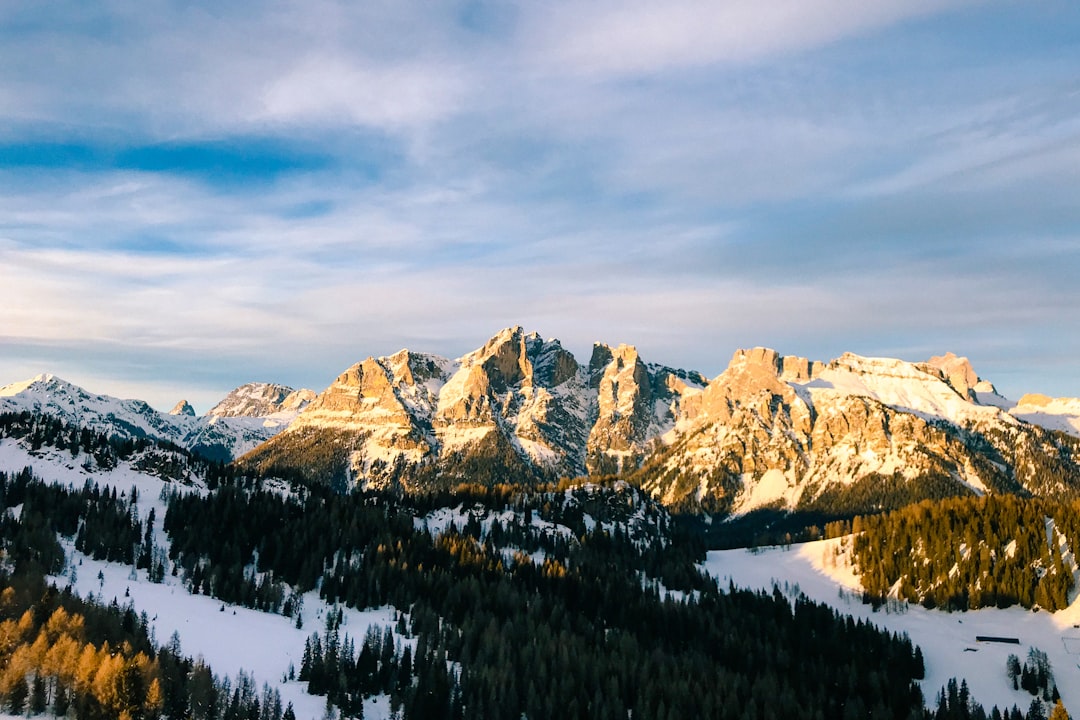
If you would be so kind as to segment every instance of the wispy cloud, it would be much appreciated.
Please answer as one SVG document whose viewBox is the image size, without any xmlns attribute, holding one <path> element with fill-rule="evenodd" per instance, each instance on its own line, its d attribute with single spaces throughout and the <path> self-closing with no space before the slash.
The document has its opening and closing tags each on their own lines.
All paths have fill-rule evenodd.
<svg viewBox="0 0 1080 720">
<path fill-rule="evenodd" d="M 62 2 L 15 7 L 0 20 L 0 374 L 52 363 L 144 392 L 155 375 L 190 379 L 206 394 L 256 378 L 319 386 L 361 355 L 391 352 L 405 345 L 452 355 L 467 352 L 498 327 L 523 323 L 586 353 L 593 340 L 638 343 L 649 359 L 718 373 L 736 346 L 763 344 L 824 359 L 845 351 L 918 355 L 952 349 L 1048 392 L 1079 394 L 1075 276 L 1080 271 L 1075 54 L 1069 30 L 1080 26 L 1080 12 L 1061 3 L 1019 10 L 1006 3 L 822 0 L 757 2 L 351 3 L 329 0 L 209 5 L 152 0 L 147 4 Z M 161 405 L 175 403 L 173 381 L 158 396 Z"/>
<path fill-rule="evenodd" d="M 620 76 L 646 74 L 724 63 L 748 63 L 811 49 L 906 20 L 933 14 L 963 3 L 938 0 L 863 2 L 856 0 L 775 0 L 765 3 L 748 0 L 735 0 L 721 3 L 690 0 L 656 3 L 635 0 L 634 2 L 546 3 L 536 6 L 531 18 L 536 28 L 532 33 L 538 55 L 552 61 L 566 72 L 591 76 Z"/>
</svg>

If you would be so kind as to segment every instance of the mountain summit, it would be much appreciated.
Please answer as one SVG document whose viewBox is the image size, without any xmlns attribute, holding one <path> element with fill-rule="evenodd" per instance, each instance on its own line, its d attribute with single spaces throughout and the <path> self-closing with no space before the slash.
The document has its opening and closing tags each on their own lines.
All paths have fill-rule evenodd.
<svg viewBox="0 0 1080 720">
<path fill-rule="evenodd" d="M 710 380 L 696 372 L 647 362 L 634 346 L 596 343 L 585 365 L 557 341 L 516 326 L 498 332 L 478 348 L 456 359 L 405 349 L 388 356 L 367 358 L 344 370 L 321 394 L 261 382 L 238 387 L 200 419 L 182 402 L 171 414 L 157 413 L 144 402 L 94 395 L 49 374 L 0 389 L 0 410 L 56 415 L 69 423 L 125 437 L 157 437 L 223 460 L 239 456 L 240 470 L 336 485 L 421 492 L 466 483 L 540 483 L 568 476 L 625 474 L 670 507 L 738 514 L 761 508 L 808 509 L 826 513 L 874 510 L 929 497 L 970 493 L 1072 494 L 1080 488 L 1080 401 L 1029 395 L 1010 403 L 962 357 L 949 353 L 920 362 L 846 354 L 825 363 L 760 347 L 736 350 L 724 372 Z"/>
<path fill-rule="evenodd" d="M 514 326 L 500 331 L 479 348 L 455 360 L 406 350 L 353 364 L 303 410 L 288 429 L 241 459 L 241 466 L 263 473 L 299 474 L 311 481 L 329 478 L 342 485 L 415 491 L 467 482 L 542 481 L 564 476 L 627 473 L 670 506 L 740 513 L 761 507 L 826 509 L 858 505 L 864 497 L 892 504 L 928 495 L 968 492 L 1062 492 L 1080 486 L 1080 442 L 1009 414 L 1010 404 L 973 371 L 970 362 L 951 353 L 919 363 L 847 354 L 826 363 L 758 348 L 735 351 L 727 369 L 711 381 L 696 372 L 647 363 L 633 346 L 595 343 L 588 365 L 581 364 L 558 342 Z"/>
<path fill-rule="evenodd" d="M 272 387 L 289 391 L 279 405 L 231 402 L 232 414 L 197 416 L 188 401 L 181 401 L 168 413 L 158 412 L 142 400 L 123 399 L 95 394 L 51 374 L 41 374 L 31 379 L 0 388 L 0 412 L 28 412 L 56 417 L 73 426 L 86 428 L 112 436 L 130 439 L 149 438 L 171 442 L 217 460 L 229 460 L 256 447 L 285 427 L 296 415 L 308 397 L 314 397 L 313 391 L 295 391 L 278 385 Z M 249 388 L 263 386 L 251 383 L 234 391 L 214 409 L 220 408 L 232 398 L 249 398 L 252 393 Z"/>
</svg>

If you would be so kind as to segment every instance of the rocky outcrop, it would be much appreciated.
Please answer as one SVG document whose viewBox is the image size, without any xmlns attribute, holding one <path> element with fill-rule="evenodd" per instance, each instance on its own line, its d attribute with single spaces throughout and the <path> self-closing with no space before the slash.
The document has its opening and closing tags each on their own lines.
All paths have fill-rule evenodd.
<svg viewBox="0 0 1080 720">
<path fill-rule="evenodd" d="M 243 461 L 261 468 L 267 456 L 280 456 L 276 448 L 321 431 L 333 433 L 347 458 L 350 481 L 369 487 L 399 486 L 411 490 L 429 482 L 442 485 L 468 481 L 479 474 L 510 481 L 524 474 L 536 478 L 583 474 L 585 467 L 586 422 L 590 411 L 585 372 L 557 340 L 545 340 L 516 326 L 501 331 L 475 351 L 455 360 L 403 350 L 390 357 L 370 358 L 348 369 L 302 413 L 289 431 Z"/>
<path fill-rule="evenodd" d="M 170 410 L 169 414 L 175 416 L 181 415 L 191 417 L 195 417 L 196 415 L 194 408 L 189 404 L 187 400 L 181 400 Z"/>
<path fill-rule="evenodd" d="M 684 412 L 683 407 L 687 399 L 699 393 L 707 381 L 699 373 L 674 369 L 644 362 L 635 347 L 623 344 L 615 348 L 601 343 L 595 343 L 589 365 L 589 385 L 594 393 L 595 408 L 587 442 L 587 469 L 590 474 L 612 474 L 636 469 L 654 447 L 662 443 L 661 437 L 673 431 Z"/>
<path fill-rule="evenodd" d="M 1057 436 L 1040 427 L 1021 423 L 998 407 L 980 405 L 971 391 L 980 383 L 965 359 L 959 359 L 950 376 L 938 366 L 846 354 L 827 364 L 791 361 L 768 349 L 736 351 L 728 368 L 692 401 L 689 421 L 678 439 L 650 458 L 638 475 L 639 482 L 669 505 L 728 513 L 767 507 L 847 512 L 910 502 L 929 496 L 967 492 L 1069 492 L 1080 487 L 1080 470 L 1075 461 L 1080 443 Z"/>
<path fill-rule="evenodd" d="M 269 417 L 282 413 L 295 415 L 315 398 L 315 393 L 307 389 L 295 390 L 290 387 L 269 383 L 248 383 L 235 389 L 208 411 L 207 416 L 214 417 Z"/>
<path fill-rule="evenodd" d="M 633 346 L 595 343 L 588 366 L 582 366 L 557 342 L 513 326 L 501 331 L 476 350 L 454 361 L 404 350 L 385 358 L 370 358 L 349 368 L 309 405 L 289 429 L 243 460 L 265 471 L 283 459 L 296 467 L 335 467 L 335 482 L 416 490 L 468 482 L 535 482 L 569 475 L 631 473 L 643 487 L 673 507 L 740 513 L 763 507 L 844 512 L 962 492 L 1064 492 L 1080 485 L 1080 443 L 1019 420 L 1006 411 L 1009 406 L 965 359 L 948 354 L 922 364 L 846 353 L 826 364 L 760 347 L 735 351 L 726 370 L 710 382 L 697 373 L 647 363 Z"/>
</svg>

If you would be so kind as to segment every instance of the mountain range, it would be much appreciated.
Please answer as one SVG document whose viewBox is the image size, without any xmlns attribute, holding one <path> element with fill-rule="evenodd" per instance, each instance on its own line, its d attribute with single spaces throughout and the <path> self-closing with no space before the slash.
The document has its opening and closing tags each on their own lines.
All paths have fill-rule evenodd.
<svg viewBox="0 0 1080 720">
<path fill-rule="evenodd" d="M 236 388 L 202 417 L 196 417 L 191 405 L 182 400 L 167 414 L 155 410 L 143 401 L 94 394 L 51 374 L 41 374 L 29 380 L 0 387 L 0 412 L 25 412 L 53 416 L 69 424 L 126 439 L 145 438 L 169 442 L 215 460 L 230 460 L 253 449 L 286 427 L 315 396 L 315 392 L 266 383 L 250 383 Z"/>
<path fill-rule="evenodd" d="M 502 330 L 476 350 L 456 359 L 409 350 L 364 360 L 346 369 L 321 393 L 267 384 L 242 385 L 200 419 L 183 401 L 169 414 L 155 412 L 145 402 L 95 395 L 48 375 L 0 389 L 0 412 L 30 410 L 124 436 L 159 438 L 221 459 L 234 458 L 245 471 L 337 485 L 421 491 L 464 483 L 539 482 L 584 475 L 626 475 L 672 508 L 728 514 L 764 508 L 866 511 L 928 497 L 991 492 L 1070 496 L 1080 487 L 1080 400 L 1025 395 L 1016 403 L 1007 400 L 964 359 L 949 353 L 920 363 L 847 354 L 825 363 L 762 348 L 736 351 L 725 371 L 711 380 L 697 372 L 646 362 L 633 346 L 595 343 L 588 363 L 581 363 L 557 341 L 514 327 Z"/>
</svg>

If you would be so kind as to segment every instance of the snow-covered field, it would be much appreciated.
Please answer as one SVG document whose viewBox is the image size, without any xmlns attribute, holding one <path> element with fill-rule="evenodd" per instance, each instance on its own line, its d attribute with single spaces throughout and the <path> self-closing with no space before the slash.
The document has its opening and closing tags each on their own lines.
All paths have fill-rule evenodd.
<svg viewBox="0 0 1080 720">
<path fill-rule="evenodd" d="M 966 679 L 975 699 L 985 706 L 1028 708 L 1032 696 L 1013 690 L 1004 670 L 1007 656 L 1014 653 L 1024 659 L 1032 646 L 1048 654 L 1065 706 L 1080 715 L 1080 598 L 1058 613 L 987 609 L 952 614 L 911 605 L 902 612 L 875 611 L 860 602 L 858 580 L 835 552 L 839 539 L 753 552 L 742 550 L 709 552 L 705 566 L 725 587 L 730 579 L 738 586 L 771 590 L 774 585 L 805 593 L 808 597 L 892 631 L 907 633 L 923 650 L 928 677 L 921 683 L 928 703 L 932 705 L 940 688 L 952 677 Z M 317 720 L 324 716 L 324 699 L 305 694 L 303 683 L 285 680 L 291 663 L 298 670 L 305 640 L 313 631 L 322 631 L 327 607 L 313 592 L 304 597 L 303 629 L 296 629 L 291 619 L 223 604 L 209 597 L 189 595 L 177 579 L 167 573 L 164 584 L 149 583 L 143 570 L 134 575 L 130 566 L 94 561 L 64 544 L 69 566 L 55 580 L 61 588 L 70 583 L 82 595 L 92 594 L 108 604 L 114 597 L 121 606 L 131 602 L 137 612 L 146 612 L 158 642 L 163 644 L 177 631 L 184 654 L 203 657 L 216 674 L 234 676 L 242 670 L 252 675 L 260 688 L 265 681 L 280 691 L 283 703 L 292 702 L 298 718 Z M 109 472 L 87 472 L 68 453 L 48 451 L 33 457 L 13 439 L 0 440 L 0 470 L 15 472 L 30 464 L 41 479 L 80 486 L 89 478 L 122 494 L 138 489 L 138 512 L 144 520 L 154 507 L 156 544 L 167 547 L 161 526 L 166 511 L 161 489 L 176 487 L 131 469 L 126 463 Z M 346 610 L 343 631 L 361 642 L 370 624 L 380 627 L 394 623 L 393 608 L 364 611 Z M 470 511 L 461 507 L 437 511 L 416 521 L 437 533 L 453 522 L 461 528 L 469 519 Z M 365 707 L 365 718 L 389 718 L 389 699 L 381 697 Z M 975 642 L 976 635 L 1018 637 L 1020 646 Z M 488 526 L 495 515 L 480 519 Z M 553 525 L 550 532 L 567 530 Z"/>
<path fill-rule="evenodd" d="M 319 720 L 325 716 L 325 698 L 306 694 L 306 683 L 286 680 L 290 665 L 299 673 L 305 640 L 315 631 L 322 633 L 328 606 L 312 591 L 303 597 L 303 629 L 296 629 L 294 619 L 226 604 L 209 597 L 189 594 L 178 579 L 167 572 L 163 584 L 150 583 L 145 570 L 134 571 L 133 566 L 97 561 L 78 552 L 70 541 L 63 542 L 67 566 L 61 575 L 51 579 L 61 588 L 71 585 L 83 598 L 91 594 L 107 605 L 115 598 L 120 607 L 132 603 L 137 614 L 145 611 L 158 644 L 166 644 L 174 632 L 178 633 L 184 655 L 203 658 L 217 676 L 234 678 L 241 670 L 253 677 L 258 688 L 266 683 L 280 691 L 283 705 L 292 702 L 298 720 Z M 37 476 L 45 481 L 82 486 L 87 479 L 126 494 L 136 487 L 138 515 L 145 521 L 152 507 L 155 512 L 155 543 L 160 547 L 168 547 L 162 527 L 166 509 L 161 490 L 176 486 L 131 469 L 127 462 L 110 471 L 88 473 L 66 453 L 47 450 L 34 457 L 11 438 L 0 440 L 0 471 L 16 472 L 31 464 Z M 341 632 L 354 638 L 359 647 L 370 624 L 380 628 L 395 624 L 395 611 L 391 608 L 360 611 L 346 608 Z M 381 695 L 365 706 L 365 719 L 382 720 L 390 717 L 389 698 Z"/>
<path fill-rule="evenodd" d="M 927 703 L 933 707 L 939 691 L 950 678 L 966 679 L 974 698 L 988 710 L 994 705 L 1004 708 L 1016 705 L 1026 711 L 1033 696 L 1013 689 L 1006 673 L 1006 658 L 1015 653 L 1023 662 L 1031 646 L 1044 651 L 1049 657 L 1063 702 L 1073 715 L 1080 712 L 1080 596 L 1067 608 L 1055 613 L 1026 611 L 1021 608 L 989 609 L 954 614 L 910 604 L 902 611 L 875 610 L 861 603 L 859 582 L 849 567 L 834 560 L 838 539 L 752 552 L 743 549 L 709 552 L 704 566 L 725 588 L 729 580 L 741 587 L 770 590 L 775 586 L 796 588 L 810 598 L 894 632 L 906 633 L 923 650 L 927 676 L 921 683 Z M 976 635 L 1017 637 L 1020 645 L 977 642 Z"/>
</svg>

